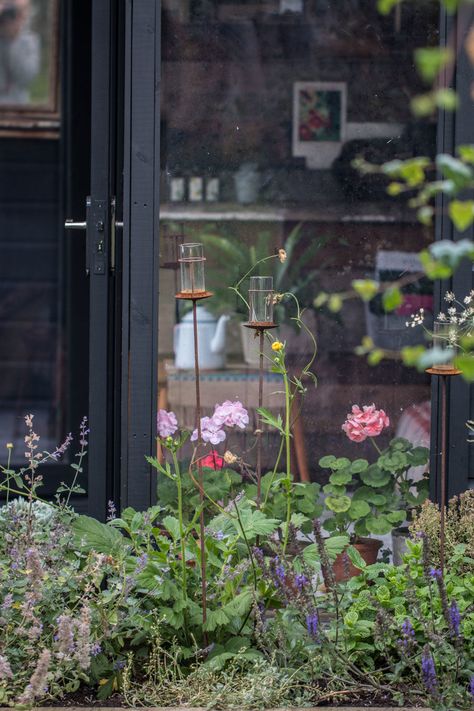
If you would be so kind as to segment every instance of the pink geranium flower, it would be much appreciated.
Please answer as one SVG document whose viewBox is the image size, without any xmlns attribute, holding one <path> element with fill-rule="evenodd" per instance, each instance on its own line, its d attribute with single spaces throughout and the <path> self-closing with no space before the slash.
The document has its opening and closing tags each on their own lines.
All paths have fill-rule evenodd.
<svg viewBox="0 0 474 711">
<path fill-rule="evenodd" d="M 216 423 L 213 418 L 207 417 L 203 417 L 201 420 L 201 433 L 203 442 L 208 442 L 214 445 L 218 444 L 226 439 L 226 435 L 220 424 Z M 196 441 L 198 438 L 197 428 L 192 432 L 191 441 Z"/>
<path fill-rule="evenodd" d="M 390 421 L 383 409 L 377 410 L 374 404 L 370 405 L 365 405 L 362 409 L 357 405 L 353 405 L 351 413 L 347 414 L 346 420 L 342 426 L 343 430 L 351 441 L 358 442 L 362 442 L 368 437 L 374 437 L 380 435 L 384 428 L 389 427 Z"/>
<path fill-rule="evenodd" d="M 245 429 L 249 422 L 249 416 L 247 410 L 245 409 L 240 401 L 233 401 L 227 400 L 220 405 L 216 405 L 212 419 L 221 426 L 226 426 L 231 427 L 236 426 L 241 429 Z"/>
<path fill-rule="evenodd" d="M 165 438 L 172 435 L 176 432 L 178 428 L 178 424 L 176 416 L 173 412 L 160 409 L 158 412 L 157 421 L 157 425 L 158 433 L 160 437 Z"/>
<path fill-rule="evenodd" d="M 204 466 L 215 470 L 219 470 L 223 468 L 224 464 L 224 459 L 220 456 L 216 450 L 212 450 L 209 454 L 201 460 L 202 466 Z"/>
</svg>

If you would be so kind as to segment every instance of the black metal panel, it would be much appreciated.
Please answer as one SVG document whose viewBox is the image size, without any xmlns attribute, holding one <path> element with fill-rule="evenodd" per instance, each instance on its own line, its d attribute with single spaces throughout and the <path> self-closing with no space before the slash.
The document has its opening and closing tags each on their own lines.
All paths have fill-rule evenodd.
<svg viewBox="0 0 474 711">
<path fill-rule="evenodd" d="M 124 231 L 123 250 L 122 393 L 122 449 L 121 472 L 121 505 L 143 508 L 149 505 L 153 497 L 154 484 L 151 471 L 145 460 L 145 455 L 153 451 L 156 430 L 158 313 L 158 261 L 160 122 L 159 97 L 160 81 L 160 3 L 155 0 L 142 0 L 134 3 L 128 0 L 126 14 L 125 75 Z"/>
<path fill-rule="evenodd" d="M 105 517 L 108 499 L 111 491 L 111 473 L 113 450 L 113 312 L 111 308 L 113 301 L 113 276 L 110 271 L 111 212 L 110 208 L 115 182 L 116 107 L 115 100 L 116 71 L 115 52 L 116 27 L 115 22 L 115 3 L 111 0 L 92 3 L 92 64 L 91 87 L 91 198 L 87 219 L 87 262 L 90 278 L 89 412 L 90 424 L 89 467 L 89 513 L 100 519 Z"/>
<path fill-rule="evenodd" d="M 474 142 L 474 106 L 471 95 L 473 71 L 465 52 L 464 40 L 474 20 L 474 10 L 464 5 L 456 18 L 450 18 L 443 12 L 441 22 L 441 44 L 451 46 L 457 58 L 454 74 L 451 68 L 444 71 L 443 85 L 455 88 L 460 98 L 460 106 L 456 112 L 440 112 L 438 127 L 438 152 L 453 153 L 457 145 Z M 472 446 L 467 441 L 466 421 L 474 416 L 472 404 L 472 389 L 459 377 L 455 377 L 448 385 L 448 471 L 447 492 L 448 498 L 460 492 L 472 485 Z M 431 477 L 430 497 L 438 501 L 440 494 L 439 488 L 441 448 L 440 393 L 438 378 L 434 377 L 432 386 Z M 437 283 L 435 287 L 435 313 L 446 307 L 443 297 L 446 290 L 451 289 L 462 299 L 473 287 L 471 265 L 466 264 L 461 266 L 449 282 Z M 447 201 L 440 197 L 437 203 L 436 239 L 449 239 L 474 238 L 474 228 L 460 234 L 456 231 L 447 215 Z"/>
</svg>

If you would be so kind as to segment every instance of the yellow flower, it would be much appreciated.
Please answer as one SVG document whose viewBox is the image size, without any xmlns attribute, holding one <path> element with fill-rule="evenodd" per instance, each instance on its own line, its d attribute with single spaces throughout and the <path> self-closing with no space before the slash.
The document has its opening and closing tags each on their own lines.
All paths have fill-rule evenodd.
<svg viewBox="0 0 474 711">
<path fill-rule="evenodd" d="M 274 341 L 271 346 L 273 351 L 278 352 L 282 350 L 284 346 L 284 345 L 282 342 L 278 341 Z"/>
<path fill-rule="evenodd" d="M 278 256 L 281 263 L 283 263 L 285 262 L 287 258 L 287 254 L 285 250 L 283 249 L 279 249 L 278 252 Z"/>
</svg>

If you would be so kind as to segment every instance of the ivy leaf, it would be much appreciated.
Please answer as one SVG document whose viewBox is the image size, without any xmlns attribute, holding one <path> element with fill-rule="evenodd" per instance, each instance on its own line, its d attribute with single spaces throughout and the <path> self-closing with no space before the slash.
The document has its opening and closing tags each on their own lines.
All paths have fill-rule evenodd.
<svg viewBox="0 0 474 711">
<path fill-rule="evenodd" d="M 415 62 L 419 73 L 424 80 L 429 83 L 433 82 L 440 72 L 452 59 L 452 52 L 449 48 L 431 47 L 426 47 L 415 50 Z"/>
<path fill-rule="evenodd" d="M 368 302 L 378 293 L 379 284 L 377 281 L 370 279 L 358 279 L 351 282 L 352 287 L 364 302 Z"/>
<path fill-rule="evenodd" d="M 474 382 L 474 356 L 467 354 L 463 354 L 457 356 L 454 360 L 455 367 L 462 371 L 462 377 L 468 382 Z"/>
<path fill-rule="evenodd" d="M 464 145 L 458 146 L 457 150 L 462 160 L 467 163 L 474 164 L 474 145 Z"/>
<path fill-rule="evenodd" d="M 403 295 L 398 287 L 391 287 L 384 292 L 382 296 L 383 307 L 386 312 L 391 312 L 398 308 L 403 302 Z"/>
<path fill-rule="evenodd" d="M 474 220 L 474 201 L 472 200 L 461 201 L 457 200 L 453 200 L 449 205 L 449 214 L 457 230 L 461 232 L 465 231 L 469 227 L 470 227 Z"/>
<path fill-rule="evenodd" d="M 386 15 L 390 13 L 392 9 L 398 5 L 402 0 L 377 0 L 377 9 L 381 14 Z"/>
<path fill-rule="evenodd" d="M 466 186 L 472 178 L 472 170 L 460 160 L 448 154 L 439 154 L 436 158 L 436 163 L 437 167 L 445 178 L 451 179 L 455 184 L 458 189 L 460 189 Z"/>
</svg>

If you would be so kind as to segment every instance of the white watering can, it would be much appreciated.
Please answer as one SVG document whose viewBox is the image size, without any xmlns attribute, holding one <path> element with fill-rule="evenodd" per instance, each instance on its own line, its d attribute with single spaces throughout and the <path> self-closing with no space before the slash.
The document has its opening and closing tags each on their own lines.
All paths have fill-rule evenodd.
<svg viewBox="0 0 474 711">
<path fill-rule="evenodd" d="M 230 317 L 223 314 L 218 320 L 204 307 L 197 306 L 197 317 L 199 353 L 199 368 L 205 370 L 225 368 L 226 356 L 226 324 Z M 181 322 L 174 327 L 174 343 L 175 367 L 179 369 L 194 369 L 194 348 L 193 315 L 190 311 L 184 317 Z"/>
</svg>

